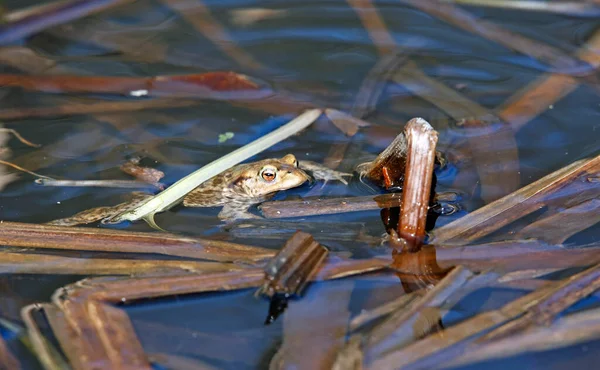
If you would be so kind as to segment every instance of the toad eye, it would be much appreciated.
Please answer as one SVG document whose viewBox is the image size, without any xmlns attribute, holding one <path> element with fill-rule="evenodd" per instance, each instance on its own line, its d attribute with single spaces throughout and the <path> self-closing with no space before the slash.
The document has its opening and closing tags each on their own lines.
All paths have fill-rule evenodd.
<svg viewBox="0 0 600 370">
<path fill-rule="evenodd" d="M 272 182 L 276 179 L 276 175 L 277 175 L 276 169 L 272 168 L 265 168 L 261 171 L 260 175 L 264 181 L 265 180 L 267 182 Z"/>
</svg>

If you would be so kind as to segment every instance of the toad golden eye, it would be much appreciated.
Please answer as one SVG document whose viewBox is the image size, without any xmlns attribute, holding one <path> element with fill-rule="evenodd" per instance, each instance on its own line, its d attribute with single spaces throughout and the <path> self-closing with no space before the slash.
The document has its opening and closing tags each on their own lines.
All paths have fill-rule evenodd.
<svg viewBox="0 0 600 370">
<path fill-rule="evenodd" d="M 260 175 L 265 181 L 270 182 L 274 181 L 276 178 L 276 170 L 269 168 L 267 168 L 262 170 Z"/>
</svg>

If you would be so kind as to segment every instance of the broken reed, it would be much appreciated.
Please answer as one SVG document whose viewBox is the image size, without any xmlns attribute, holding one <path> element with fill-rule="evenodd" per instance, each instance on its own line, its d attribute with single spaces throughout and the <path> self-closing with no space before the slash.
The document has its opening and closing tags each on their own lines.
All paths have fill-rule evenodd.
<svg viewBox="0 0 600 370">
<path fill-rule="evenodd" d="M 399 238 L 391 238 L 391 246 L 395 249 L 403 249 L 413 253 L 419 251 L 426 235 L 426 222 L 430 201 L 432 181 L 438 135 L 429 123 L 421 118 L 414 118 L 408 122 L 405 131 L 405 135 L 408 147 L 405 170 L 400 221 L 397 228 Z"/>
</svg>

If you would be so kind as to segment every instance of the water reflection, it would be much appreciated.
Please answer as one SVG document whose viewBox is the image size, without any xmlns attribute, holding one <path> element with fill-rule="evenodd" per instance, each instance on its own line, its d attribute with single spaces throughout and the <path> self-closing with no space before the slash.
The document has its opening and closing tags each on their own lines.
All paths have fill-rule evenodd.
<svg viewBox="0 0 600 370">
<path fill-rule="evenodd" d="M 396 275 L 400 278 L 402 285 L 406 293 L 412 292 L 424 288 L 430 288 L 445 277 L 453 268 L 443 268 L 438 265 L 436 258 L 436 248 L 432 245 L 424 245 L 419 251 L 413 253 L 403 250 L 399 251 L 395 250 L 392 251 L 393 261 L 390 267 L 396 271 Z"/>
</svg>

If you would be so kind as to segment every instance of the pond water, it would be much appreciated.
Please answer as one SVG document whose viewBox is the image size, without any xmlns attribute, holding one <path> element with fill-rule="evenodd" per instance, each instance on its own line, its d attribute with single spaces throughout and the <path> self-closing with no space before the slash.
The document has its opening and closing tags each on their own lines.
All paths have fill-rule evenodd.
<svg viewBox="0 0 600 370">
<path fill-rule="evenodd" d="M 438 19 L 424 11 L 397 1 L 202 1 L 215 23 L 221 25 L 230 39 L 217 44 L 218 28 L 207 34 L 193 25 L 199 1 L 137 1 L 45 30 L 11 45 L 33 50 L 41 59 L 55 62 L 45 69 L 33 62 L 0 64 L 2 73 L 34 73 L 112 76 L 144 76 L 199 73 L 217 70 L 241 72 L 267 84 L 296 103 L 350 111 L 366 76 L 381 58 L 382 49 L 394 47 L 409 56 L 420 72 L 452 89 L 490 112 L 498 112 L 515 93 L 553 70 L 552 66 Z M 300 159 L 325 162 L 337 145 L 351 142 L 338 170 L 348 171 L 381 152 L 412 117 L 424 117 L 439 131 L 439 147 L 450 163 L 438 173 L 437 192 L 451 191 L 460 194 L 460 212 L 437 219 L 439 227 L 579 159 L 597 155 L 600 149 L 600 104 L 597 81 L 590 77 L 567 95 L 548 106 L 509 135 L 485 136 L 483 132 L 471 132 L 481 145 L 464 147 L 455 116 L 439 107 L 461 104 L 444 95 L 429 101 L 415 94 L 415 88 L 388 80 L 373 112 L 365 118 L 380 128 L 363 130 L 350 139 L 323 117 L 307 130 L 274 146 L 253 159 L 279 157 L 292 152 Z M 260 105 L 201 100 L 189 107 L 126 112 L 32 118 L 5 121 L 5 126 L 16 129 L 29 140 L 42 146 L 35 150 L 12 138 L 8 143 L 12 153 L 8 160 L 44 175 L 68 179 L 131 179 L 118 168 L 128 157 L 145 156 L 145 163 L 165 172 L 164 184 L 172 184 L 181 177 L 284 124 L 300 112 L 274 98 Z M 126 306 L 146 353 L 165 353 L 200 362 L 211 368 L 266 368 L 286 332 L 286 313 L 271 326 L 263 326 L 269 302 L 255 299 L 251 290 L 163 299 Z M 299 222 L 274 223 L 259 232 L 222 229 L 215 209 L 177 207 L 156 217 L 159 225 L 171 232 L 219 239 L 278 249 L 299 226 L 334 251 L 362 256 L 385 253 L 385 247 L 356 245 L 358 234 L 377 240 L 385 231 L 378 211 L 309 217 Z M 311 285 L 303 299 L 292 303 L 295 318 L 308 328 L 301 336 L 315 339 L 354 315 L 404 293 L 396 275 L 377 274 Z M 131 189 L 46 187 L 35 184 L 31 176 L 24 174 L 0 191 L 0 220 L 42 223 L 90 208 L 119 203 Z M 572 55 L 599 29 L 600 18 L 473 6 L 461 8 L 478 17 Z M 83 277 L 13 275 L 2 275 L 3 302 L 0 306 L 0 316 L 19 322 L 18 309 L 28 303 L 48 300 L 52 290 Z M 561 369 L 596 364 L 600 341 L 468 366 L 463 369 L 520 367 Z M 138 98 L 104 94 L 45 94 L 4 87 L 0 92 L 0 109 L 133 100 Z M 448 308 L 443 325 L 455 323 L 477 312 L 499 307 L 526 292 L 491 288 Z M 275 199 L 314 196 L 356 196 L 377 193 L 354 177 L 348 187 L 339 182 L 309 184 L 278 194 Z M 581 245 L 597 241 L 600 230 L 598 224 L 566 240 L 569 245 Z M 49 2 L 30 0 L 5 0 L 2 5 L 8 11 Z M 40 366 L 7 333 L 12 348 L 32 369 Z M 386 29 L 369 29 L 360 21 L 376 13 L 382 18 Z M 143 222 L 125 225 L 101 226 L 140 231 L 153 231 Z M 219 143 L 219 134 L 233 132 L 231 139 Z M 478 167 L 478 157 L 495 159 Z"/>
</svg>

